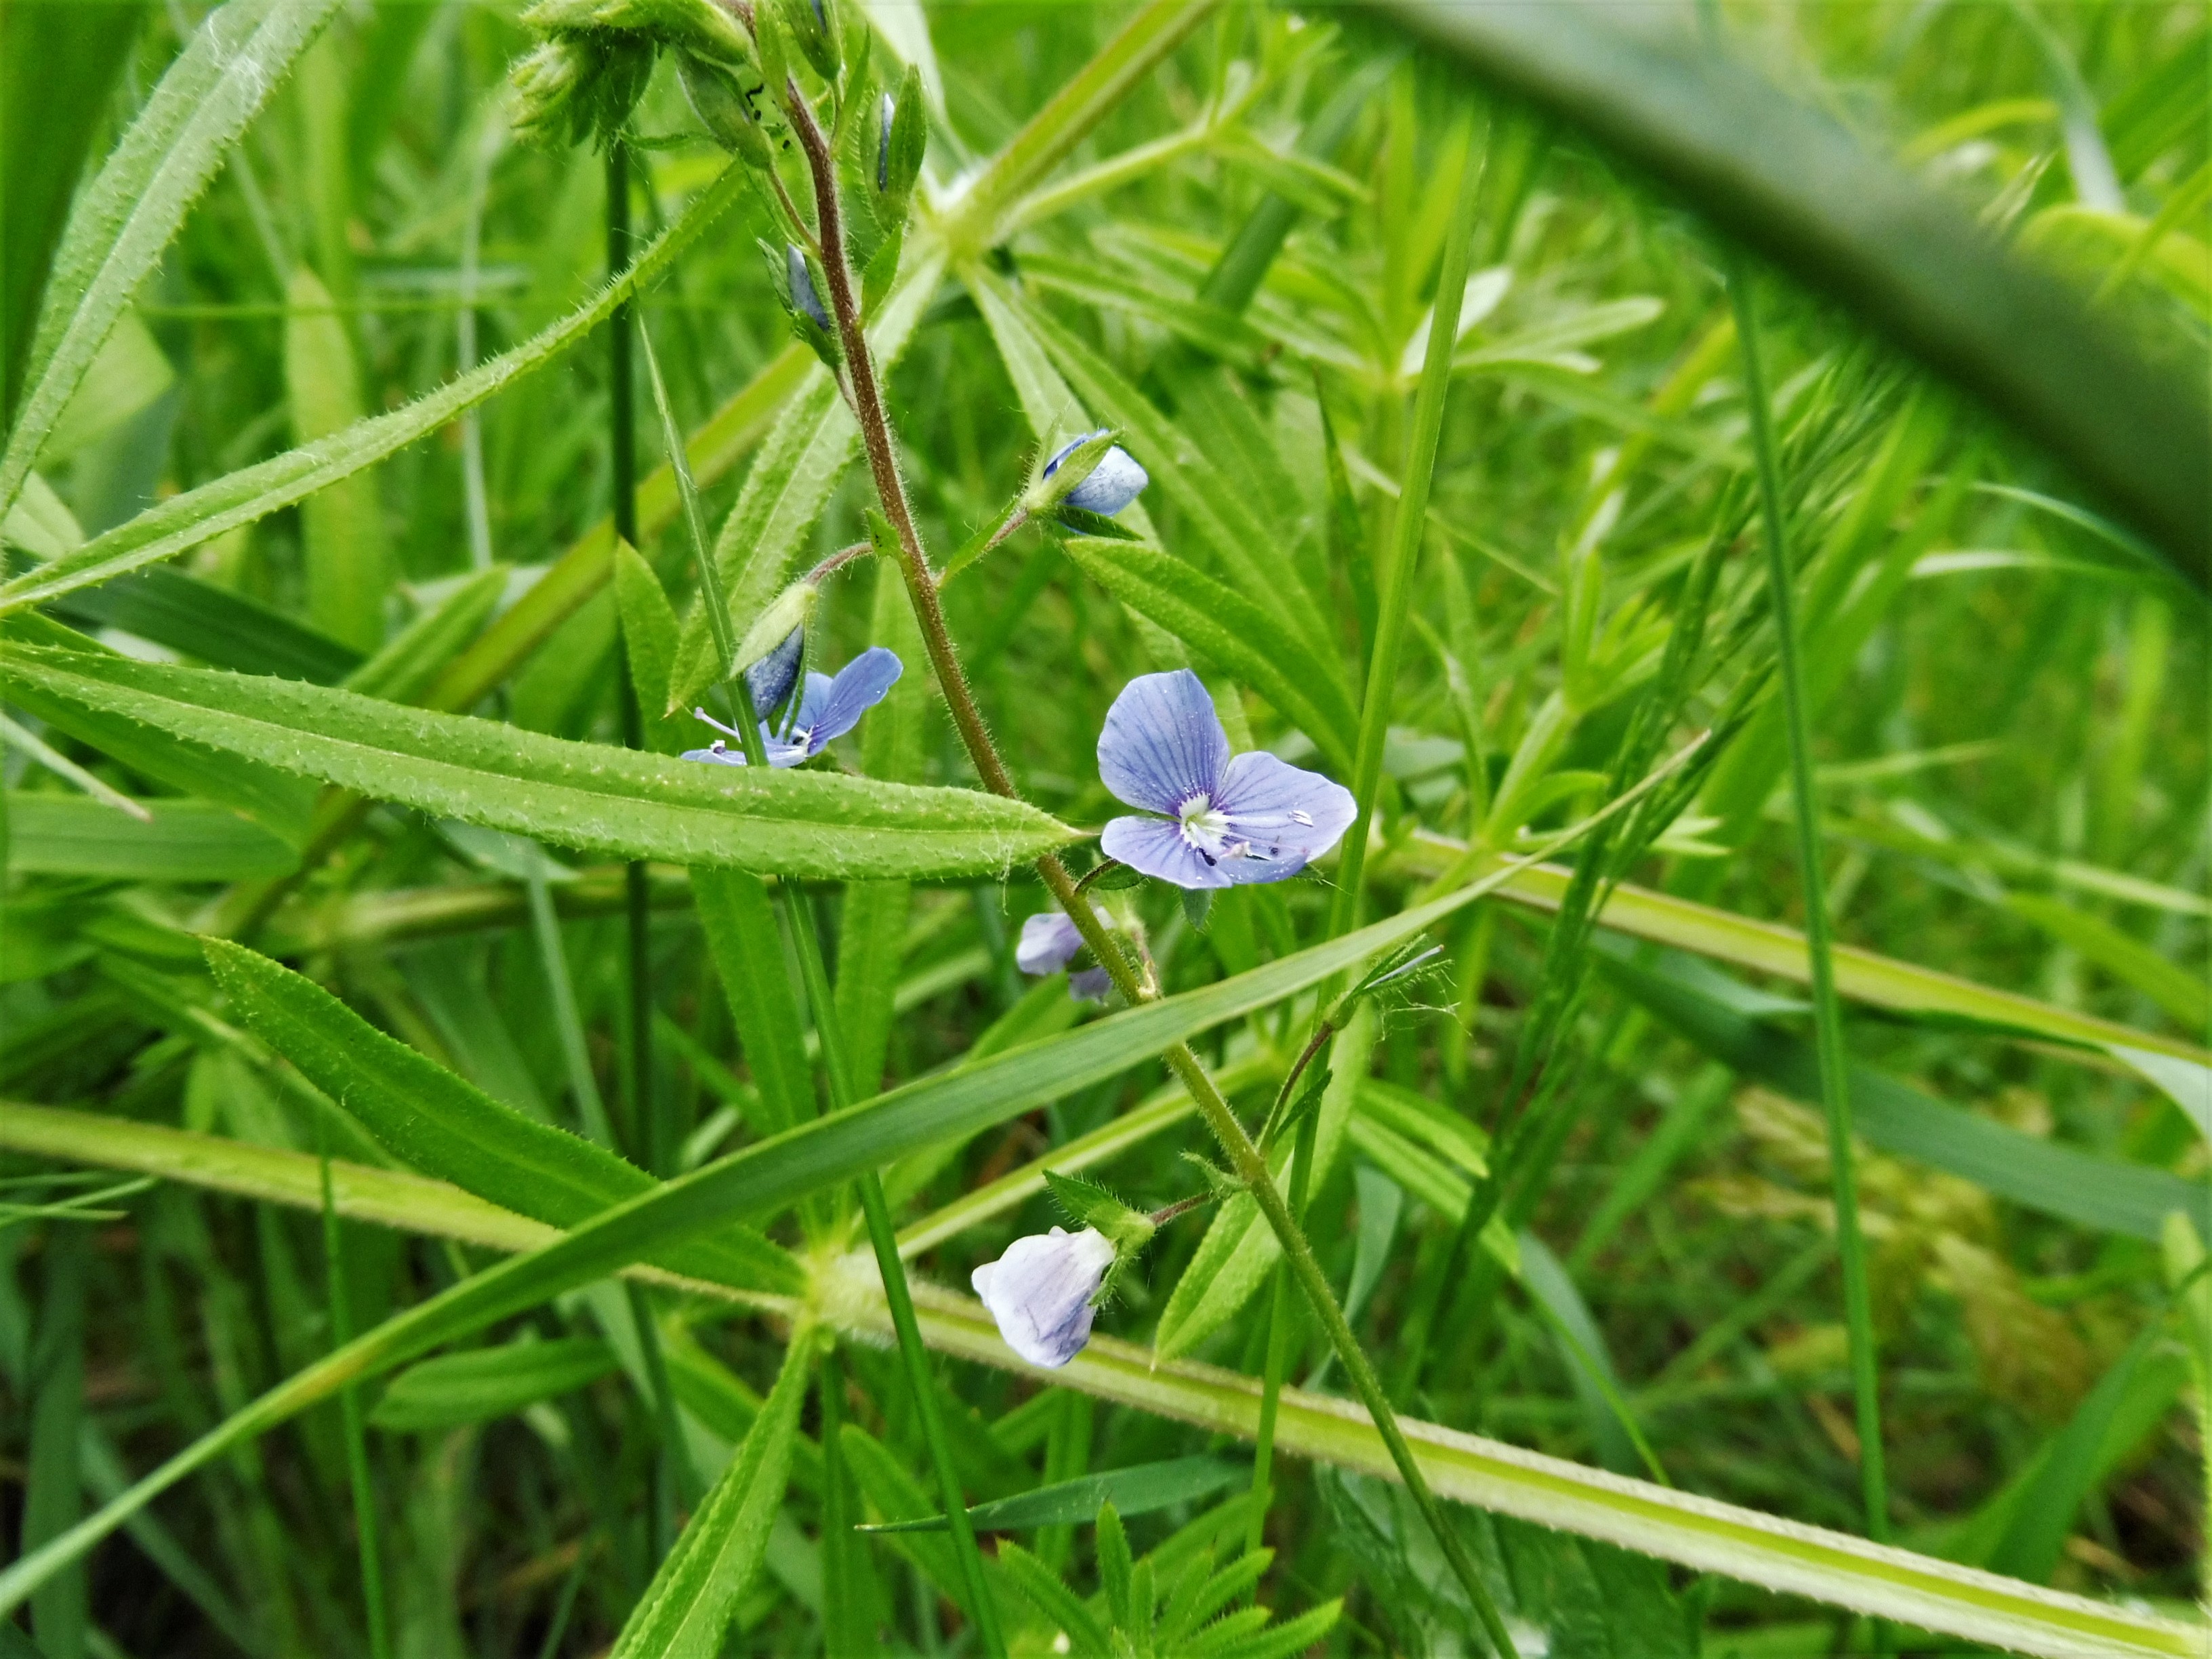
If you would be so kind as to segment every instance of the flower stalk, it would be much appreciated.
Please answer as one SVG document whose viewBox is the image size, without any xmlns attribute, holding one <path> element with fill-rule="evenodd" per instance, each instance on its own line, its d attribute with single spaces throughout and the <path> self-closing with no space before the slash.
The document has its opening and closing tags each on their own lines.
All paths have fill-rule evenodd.
<svg viewBox="0 0 2212 1659">
<path fill-rule="evenodd" d="M 848 368 L 853 405 L 879 499 L 896 538 L 900 568 L 931 663 L 962 741 L 986 788 L 1007 799 L 1019 796 L 976 706 L 948 629 L 924 550 L 912 518 L 847 260 L 834 164 L 827 138 L 796 86 L 787 86 L 787 112 L 808 164 L 815 189 L 824 274 Z M 1352 1333 L 1330 1285 L 1257 1146 L 1188 1043 L 1176 1042 L 1164 1056 L 1278 1237 L 1293 1278 L 1314 1310 L 1400 1473 L 1500 1656 L 1516 1659 L 1516 1650 L 1457 1529 L 1450 1525 L 1402 1432 L 1377 1375 Z M 1134 1003 L 1158 996 L 1077 890 L 1075 882 L 1058 856 L 1048 853 L 1036 861 L 1038 875 L 1126 997 Z M 959 1514 L 957 1495 L 948 1502 L 948 1514 Z"/>
</svg>

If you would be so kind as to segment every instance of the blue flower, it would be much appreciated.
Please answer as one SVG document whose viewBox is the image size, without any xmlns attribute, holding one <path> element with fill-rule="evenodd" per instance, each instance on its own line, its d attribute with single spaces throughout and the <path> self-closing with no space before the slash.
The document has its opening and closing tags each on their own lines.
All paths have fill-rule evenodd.
<svg viewBox="0 0 2212 1659">
<path fill-rule="evenodd" d="M 1205 688 L 1194 672 L 1182 670 L 1138 678 L 1127 684 L 1109 711 L 1097 749 L 1102 781 L 1120 800 L 1159 816 L 1120 817 L 1107 823 L 1100 843 L 1106 854 L 1142 872 L 1188 889 L 1210 889 L 1286 879 L 1337 842 L 1356 815 L 1353 796 L 1341 786 L 1317 774 L 1297 769 L 1264 750 L 1231 756 L 1227 738 Z"/>
<path fill-rule="evenodd" d="M 1042 978 L 1065 968 L 1085 945 L 1073 920 L 1061 912 L 1046 912 L 1030 915 L 1024 921 L 1015 959 L 1021 972 Z M 1079 1000 L 1103 1000 L 1110 988 L 1110 975 L 1103 966 L 1078 970 L 1070 975 L 1070 994 Z M 1102 925 L 1111 926 L 1110 919 L 1093 908 Z"/>
<path fill-rule="evenodd" d="M 1066 504 L 1106 517 L 1114 516 L 1128 506 L 1149 485 L 1149 476 L 1142 466 L 1117 445 L 1113 447 L 1101 458 L 1091 472 L 1064 498 Z M 1090 433 L 1075 438 L 1056 453 L 1044 466 L 1042 476 L 1049 479 L 1073 449 L 1103 433 Z"/>
<path fill-rule="evenodd" d="M 887 648 L 875 646 L 854 659 L 834 678 L 817 673 L 808 674 L 805 689 L 778 731 L 764 720 L 759 730 L 769 763 L 778 769 L 797 766 L 820 753 L 831 741 L 850 731 L 868 709 L 882 700 L 903 672 L 899 658 Z M 682 758 L 731 765 L 746 764 L 743 750 L 720 738 L 707 748 L 686 751 Z M 694 709 L 696 717 L 735 740 L 741 735 L 734 729 L 712 719 L 703 709 Z"/>
</svg>

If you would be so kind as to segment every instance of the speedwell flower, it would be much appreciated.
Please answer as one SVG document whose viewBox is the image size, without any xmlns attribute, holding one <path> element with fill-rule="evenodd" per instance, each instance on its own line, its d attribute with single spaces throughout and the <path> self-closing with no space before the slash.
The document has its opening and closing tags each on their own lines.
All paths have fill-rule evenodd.
<svg viewBox="0 0 2212 1659">
<path fill-rule="evenodd" d="M 1035 914 L 1025 919 L 1016 953 L 1016 964 L 1023 973 L 1042 977 L 1066 967 L 1085 946 L 1085 941 L 1071 917 L 1057 911 Z M 1102 965 L 1073 972 L 1069 982 L 1070 994 L 1079 1000 L 1103 1000 L 1110 987 L 1110 976 Z M 1102 926 L 1111 926 L 1110 919 L 1093 907 Z"/>
<path fill-rule="evenodd" d="M 1107 823 L 1100 842 L 1105 854 L 1148 875 L 1193 890 L 1286 879 L 1334 844 L 1356 817 L 1354 799 L 1342 786 L 1259 750 L 1231 757 L 1225 732 L 1201 681 L 1188 670 L 1139 677 L 1125 687 L 1109 713 L 1097 750 L 1102 780 L 1117 799 L 1160 817 L 1121 816 Z"/>
<path fill-rule="evenodd" d="M 1090 474 L 1062 499 L 1066 505 L 1110 518 L 1126 508 L 1149 484 L 1149 477 L 1143 466 L 1117 445 L 1109 448 Z M 1079 435 L 1057 452 L 1042 470 L 1045 478 L 1053 477 L 1066 457 L 1085 442 L 1103 434 L 1102 431 Z"/>
<path fill-rule="evenodd" d="M 805 690 L 779 730 L 763 720 L 759 729 L 769 764 L 778 769 L 796 766 L 820 753 L 830 742 L 850 731 L 868 709 L 882 700 L 903 672 L 899 658 L 886 647 L 873 647 L 852 660 L 834 678 L 818 673 L 808 674 Z M 741 748 L 719 738 L 708 747 L 686 751 L 682 758 L 732 765 L 747 763 Z M 740 732 L 696 708 L 695 716 L 724 733 L 726 739 L 741 740 Z"/>
<path fill-rule="evenodd" d="M 972 1285 L 996 1322 L 1002 1338 L 1022 1358 L 1038 1366 L 1056 1369 L 1066 1364 L 1088 1342 L 1096 1311 L 1093 1299 L 1118 1255 L 1115 1247 L 1100 1231 L 1089 1227 L 1073 1235 L 1055 1225 L 1049 1233 L 1016 1239 L 998 1261 L 977 1267 L 971 1275 Z"/>
</svg>

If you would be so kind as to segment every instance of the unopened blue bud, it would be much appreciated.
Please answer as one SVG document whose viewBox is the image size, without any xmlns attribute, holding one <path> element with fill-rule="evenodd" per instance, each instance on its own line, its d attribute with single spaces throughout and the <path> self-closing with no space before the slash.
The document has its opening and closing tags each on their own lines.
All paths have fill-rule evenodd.
<svg viewBox="0 0 2212 1659">
<path fill-rule="evenodd" d="M 1143 466 L 1117 445 L 1108 449 L 1089 475 L 1062 499 L 1068 505 L 1109 518 L 1125 509 L 1149 484 L 1149 477 Z M 1081 445 L 1103 434 L 1092 432 L 1072 441 L 1055 453 L 1042 470 L 1042 477 L 1050 478 L 1057 472 L 1062 462 Z"/>
<path fill-rule="evenodd" d="M 826 331 L 830 328 L 830 320 L 816 291 L 805 254 L 796 244 L 788 244 L 787 254 L 787 270 L 793 305 Z"/>
<path fill-rule="evenodd" d="M 881 95 L 878 114 L 879 134 L 877 173 L 877 185 L 879 192 L 888 191 L 890 185 L 891 141 L 896 111 L 896 103 L 891 94 L 886 93 Z"/>
<path fill-rule="evenodd" d="M 787 699 L 797 678 L 805 649 L 805 629 L 795 627 L 783 641 L 769 653 L 744 671 L 746 687 L 757 713 L 764 719 Z"/>
</svg>

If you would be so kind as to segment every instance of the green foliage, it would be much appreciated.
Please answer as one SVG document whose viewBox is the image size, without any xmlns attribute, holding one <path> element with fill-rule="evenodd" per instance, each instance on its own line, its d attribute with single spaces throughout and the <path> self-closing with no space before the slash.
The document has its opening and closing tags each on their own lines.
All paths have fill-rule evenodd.
<svg viewBox="0 0 2212 1659">
<path fill-rule="evenodd" d="M 528 6 L 0 4 L 0 1446 L 21 1549 L 0 1571 L 0 1643 L 49 1654 L 969 1654 L 1654 1656 L 1927 1647 L 2182 1656 L 2202 1650 L 2207 1126 L 2203 495 L 2209 147 L 2203 20 L 2187 7 L 1713 9 L 1695 28 L 1406 1 L 1303 13 L 1210 0 L 1036 9 L 546 0 Z M 1095 759 L 1105 711 L 1139 674 L 1190 667 L 1231 745 L 1358 786 L 1363 827 L 1295 881 L 1180 892 L 1090 850 L 1119 802 Z M 821 674 L 885 647 L 902 674 L 823 755 L 783 769 L 684 762 L 737 699 L 726 678 L 799 629 Z M 1802 841 L 1827 896 L 1880 1373 L 1856 1422 L 1813 1025 Z M 1052 1370 L 1019 1359 L 969 1275 L 1056 1223 L 1115 1239 L 1087 1346 Z M 1034 963 L 1049 911 L 1097 902 L 1138 978 L 1093 1002 Z M 1115 444 L 1151 484 L 1111 520 L 1060 499 Z M 1774 617 L 1787 598 L 1809 747 L 1798 801 Z M 1882 1433 L 1896 1549 L 1869 1546 L 1859 1473 Z M 1764 261 L 1757 339 L 1739 339 L 1729 247 Z M 1747 426 L 1746 343 L 1771 368 L 1771 433 Z"/>
</svg>

